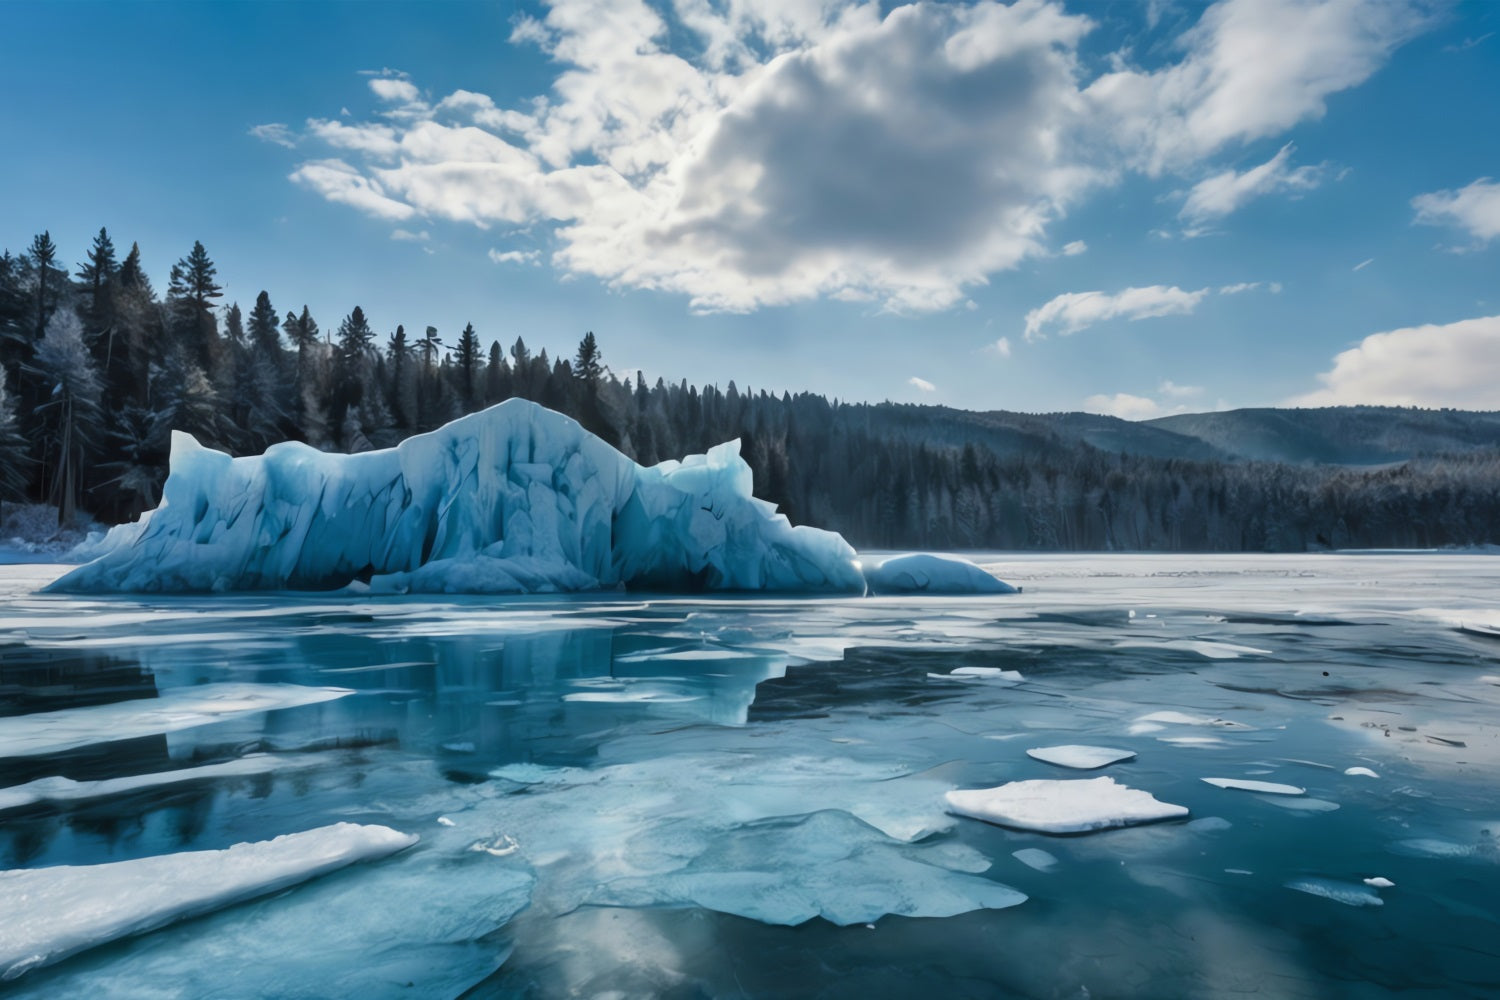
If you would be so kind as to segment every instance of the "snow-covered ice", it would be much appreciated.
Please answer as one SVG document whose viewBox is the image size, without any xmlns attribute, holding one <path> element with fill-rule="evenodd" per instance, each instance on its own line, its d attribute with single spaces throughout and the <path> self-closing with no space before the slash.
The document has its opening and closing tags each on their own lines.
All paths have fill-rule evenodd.
<svg viewBox="0 0 1500 1000">
<path fill-rule="evenodd" d="M 973 563 L 955 556 L 919 553 L 889 557 L 864 567 L 864 576 L 870 593 L 878 595 L 927 594 L 963 595 L 968 594 L 1011 594 L 1017 592 L 1016 588 L 1000 580 Z"/>
<path fill-rule="evenodd" d="M 201 591 L 333 588 L 364 580 L 376 592 L 563 592 L 627 585 L 644 589 L 863 592 L 866 586 L 853 550 L 835 533 L 790 524 L 771 503 L 753 498 L 751 471 L 734 440 L 683 460 L 642 468 L 571 419 L 524 400 L 512 399 L 385 450 L 350 455 L 326 454 L 295 441 L 275 445 L 259 456 L 236 458 L 201 446 L 189 435 L 173 432 L 170 471 L 159 507 L 84 548 L 94 560 L 55 581 L 52 591 Z"/>
<path fill-rule="evenodd" d="M 1301 796 L 1307 792 L 1305 788 L 1282 783 L 1269 782 L 1257 780 L 1214 777 L 1204 777 L 1202 781 L 1220 788 L 1256 792 L 1273 795 Z"/>
<path fill-rule="evenodd" d="M 1370 768 L 1361 766 L 1354 766 L 1346 769 L 1343 773 L 1347 776 L 1361 776 L 1373 778 L 1379 778 L 1379 774 Z"/>
<path fill-rule="evenodd" d="M 1367 878 L 1363 879 L 1364 884 L 1377 888 L 1389 888 L 1394 887 L 1395 883 L 1389 879 L 1381 876 Z"/>
<path fill-rule="evenodd" d="M 950 810 L 958 814 L 1009 827 L 1057 834 L 1095 831 L 1186 816 L 1189 811 L 1186 807 L 1160 801 L 1148 792 L 1118 784 L 1109 776 L 1092 779 L 1037 779 L 1012 782 L 994 788 L 948 791 L 945 796 Z"/>
<path fill-rule="evenodd" d="M 109 779 L 78 781 L 59 776 L 51 776 L 0 789 L 0 811 L 18 808 L 43 802 L 68 803 L 105 798 L 196 781 L 259 776 L 296 765 L 291 761 L 263 754 L 257 754 L 225 762 Z"/>
<path fill-rule="evenodd" d="M 238 844 L 224 850 L 187 852 L 91 866 L 68 866 L 0 871 L 0 979 L 13 979 L 28 971 L 98 945 L 285 888 L 354 863 L 381 858 L 412 846 L 419 838 L 382 826 L 341 823 L 265 841 Z"/>
<path fill-rule="evenodd" d="M 1041 761 L 1064 767 L 1083 770 L 1100 768 L 1115 763 L 1133 759 L 1136 755 L 1134 751 L 1104 747 L 1081 745 L 1063 745 L 1050 747 L 1032 748 L 1026 751 L 1028 756 Z"/>
</svg>

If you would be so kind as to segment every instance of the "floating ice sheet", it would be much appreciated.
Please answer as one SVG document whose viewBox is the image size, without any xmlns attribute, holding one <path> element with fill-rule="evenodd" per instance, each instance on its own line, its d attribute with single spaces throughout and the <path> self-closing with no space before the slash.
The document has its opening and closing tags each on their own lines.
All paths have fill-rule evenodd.
<svg viewBox="0 0 1500 1000">
<path fill-rule="evenodd" d="M 1081 833 L 1187 816 L 1190 810 L 1183 806 L 1161 802 L 1147 792 L 1118 784 L 1111 777 L 1066 780 L 1040 779 L 1012 782 L 994 788 L 951 791 L 945 794 L 950 810 L 959 814 L 1009 827 L 1049 833 Z"/>
<path fill-rule="evenodd" d="M 342 823 L 264 841 L 237 845 L 224 850 L 191 852 L 90 866 L 62 866 L 0 872 L 0 979 L 13 979 L 36 967 L 49 964 L 85 949 L 285 888 L 354 863 L 384 857 L 411 846 L 419 838 L 384 827 Z"/>
<path fill-rule="evenodd" d="M 1286 784 L 1248 779 L 1209 777 L 1200 780 L 1223 789 L 1241 790 L 1274 795 L 1304 795 L 1307 789 Z"/>
<path fill-rule="evenodd" d="M 64 803 L 111 797 L 193 781 L 245 777 L 266 774 L 291 765 L 283 758 L 260 754 L 225 762 L 117 778 L 86 781 L 76 781 L 60 776 L 45 777 L 20 785 L 0 789 L 0 811 L 17 808 L 42 802 Z"/>
<path fill-rule="evenodd" d="M 325 702 L 355 693 L 345 688 L 227 682 L 167 689 L 154 699 L 137 699 L 28 715 L 6 719 L 0 729 L 0 757 L 16 757 L 63 752 L 96 743 L 137 738 L 197 727 L 244 715 Z"/>
<path fill-rule="evenodd" d="M 1038 871 L 1048 872 L 1056 868 L 1059 862 L 1055 856 L 1044 850 L 1037 848 L 1025 848 L 1012 852 L 1012 856 L 1022 863 Z"/>
<path fill-rule="evenodd" d="M 1033 748 L 1026 751 L 1029 757 L 1059 766 L 1075 769 L 1093 769 L 1132 759 L 1137 755 L 1133 751 L 1103 747 L 1083 745 L 1064 745 L 1051 747 Z"/>
</svg>

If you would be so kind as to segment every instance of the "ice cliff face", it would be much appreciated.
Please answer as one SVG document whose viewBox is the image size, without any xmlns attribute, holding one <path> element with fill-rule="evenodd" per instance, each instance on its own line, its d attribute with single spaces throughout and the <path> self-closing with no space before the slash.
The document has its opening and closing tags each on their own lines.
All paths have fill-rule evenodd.
<svg viewBox="0 0 1500 1000">
<path fill-rule="evenodd" d="M 169 474 L 160 507 L 110 532 L 85 553 L 97 557 L 52 584 L 55 591 L 186 591 L 337 588 L 361 580 L 380 592 L 546 592 L 586 590 L 623 584 L 637 589 L 864 592 L 865 584 L 852 549 L 838 534 L 789 523 L 772 504 L 752 497 L 752 476 L 735 440 L 677 462 L 641 467 L 569 418 L 524 400 L 513 399 L 382 451 L 350 455 L 324 453 L 300 443 L 277 444 L 259 456 L 237 458 L 203 447 L 187 434 L 174 433 Z"/>
</svg>

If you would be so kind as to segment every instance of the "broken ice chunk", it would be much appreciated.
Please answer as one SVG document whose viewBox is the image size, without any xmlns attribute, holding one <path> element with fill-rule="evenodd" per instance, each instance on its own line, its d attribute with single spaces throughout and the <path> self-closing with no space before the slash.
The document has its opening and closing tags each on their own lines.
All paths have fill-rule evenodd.
<svg viewBox="0 0 1500 1000">
<path fill-rule="evenodd" d="M 1320 878 L 1303 878 L 1289 881 L 1284 884 L 1286 888 L 1330 899 L 1341 904 L 1358 907 L 1369 906 L 1382 906 L 1384 902 L 1376 892 L 1364 886 L 1336 880 Z"/>
<path fill-rule="evenodd" d="M 1008 827 L 1050 833 L 1081 833 L 1187 816 L 1187 807 L 1158 801 L 1150 793 L 1118 784 L 1109 776 L 1094 779 L 1053 780 L 1041 779 L 1012 782 L 993 788 L 949 791 L 945 796 L 950 810 L 958 814 Z"/>
<path fill-rule="evenodd" d="M 1395 883 L 1385 877 L 1378 876 L 1370 878 L 1363 879 L 1364 884 L 1377 888 L 1389 888 L 1394 887 Z"/>
<path fill-rule="evenodd" d="M 1345 769 L 1344 774 L 1348 776 L 1364 776 L 1372 778 L 1379 778 L 1379 774 L 1373 770 L 1369 768 L 1361 766 L 1356 766 Z"/>
<path fill-rule="evenodd" d="M 1012 852 L 1012 856 L 1022 863 L 1038 871 L 1047 872 L 1055 868 L 1058 864 L 1058 859 L 1047 851 L 1037 848 L 1025 848 Z"/>
<path fill-rule="evenodd" d="M 963 680 L 984 680 L 1006 684 L 1013 684 L 1021 682 L 1024 677 L 1017 671 L 991 667 L 957 667 L 948 674 L 934 673 L 928 673 L 928 678 L 946 680 L 952 679 Z"/>
<path fill-rule="evenodd" d="M 1136 755 L 1134 751 L 1103 747 L 1083 745 L 1064 745 L 1052 747 L 1033 748 L 1026 751 L 1028 756 L 1041 761 L 1059 766 L 1075 769 L 1094 769 L 1118 762 L 1133 759 Z"/>
<path fill-rule="evenodd" d="M 1277 795 L 1304 795 L 1306 790 L 1300 787 L 1284 784 L 1254 780 L 1226 778 L 1201 778 L 1205 782 L 1226 789 L 1235 789 Z"/>
</svg>

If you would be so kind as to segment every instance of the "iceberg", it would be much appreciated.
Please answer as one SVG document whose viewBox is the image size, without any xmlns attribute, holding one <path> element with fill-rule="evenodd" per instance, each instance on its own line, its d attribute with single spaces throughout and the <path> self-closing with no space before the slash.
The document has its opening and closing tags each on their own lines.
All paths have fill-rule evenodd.
<svg viewBox="0 0 1500 1000">
<path fill-rule="evenodd" d="M 1011 782 L 994 788 L 950 791 L 945 794 L 949 809 L 957 814 L 1012 828 L 1055 834 L 1082 833 L 1182 817 L 1190 812 L 1185 806 L 1162 802 L 1146 791 L 1129 788 L 1108 777 L 1093 779 L 1039 779 Z"/>
<path fill-rule="evenodd" d="M 921 553 L 892 556 L 879 563 L 864 568 L 864 578 L 871 594 L 880 595 L 931 594 L 1017 594 L 1017 588 L 1001 581 L 975 564 L 958 557 Z"/>
<path fill-rule="evenodd" d="M 296 441 L 273 445 L 263 455 L 237 458 L 202 446 L 188 434 L 173 432 L 169 478 L 159 507 L 81 547 L 77 555 L 94 558 L 46 588 L 58 592 L 321 590 L 364 584 L 373 592 L 565 592 L 617 587 L 665 591 L 760 590 L 864 593 L 865 585 L 854 550 L 836 533 L 791 524 L 771 503 L 752 497 L 752 473 L 734 440 L 682 460 L 643 468 L 571 419 L 525 400 L 512 399 L 386 449 L 349 455 L 324 453 Z"/>
<path fill-rule="evenodd" d="M 34 968 L 56 962 L 80 951 L 286 888 L 357 862 L 382 858 L 412 846 L 419 838 L 383 826 L 340 823 L 260 842 L 238 844 L 223 850 L 196 851 L 88 866 L 61 866 L 0 872 L 0 980 L 11 980 Z"/>
</svg>

